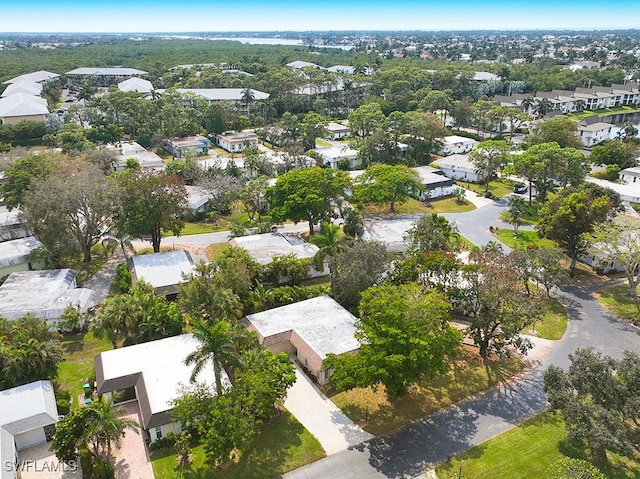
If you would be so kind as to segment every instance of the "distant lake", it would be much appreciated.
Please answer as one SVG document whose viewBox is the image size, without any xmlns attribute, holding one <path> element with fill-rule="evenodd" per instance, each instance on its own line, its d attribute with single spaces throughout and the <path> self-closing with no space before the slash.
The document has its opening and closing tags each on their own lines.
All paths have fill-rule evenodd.
<svg viewBox="0 0 640 479">
<path fill-rule="evenodd" d="M 270 38 L 248 37 L 214 37 L 209 40 L 218 40 L 237 41 L 246 44 L 282 45 L 293 46 L 301 46 L 306 45 L 302 40 L 286 38 L 276 38 L 268 37 Z M 352 45 L 316 45 L 317 47 L 328 48 L 339 48 L 345 50 L 350 50 L 354 48 Z"/>
<path fill-rule="evenodd" d="M 618 114 L 605 116 L 601 118 L 601 120 L 608 123 L 612 123 L 614 125 L 610 134 L 610 138 L 612 139 L 616 138 L 616 136 L 620 131 L 625 123 L 629 122 L 633 124 L 633 126 L 639 130 L 637 137 L 640 137 L 640 113 L 632 113 L 630 114 Z"/>
</svg>

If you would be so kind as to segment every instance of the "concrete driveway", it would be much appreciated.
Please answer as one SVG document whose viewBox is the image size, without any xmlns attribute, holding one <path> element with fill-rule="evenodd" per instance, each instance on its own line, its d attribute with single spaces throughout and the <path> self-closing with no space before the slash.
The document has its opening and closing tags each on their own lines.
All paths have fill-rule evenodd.
<svg viewBox="0 0 640 479">
<path fill-rule="evenodd" d="M 115 479 L 154 479 L 152 467 L 145 443 L 142 435 L 142 431 L 136 432 L 130 429 L 126 429 L 124 437 L 121 442 L 120 448 L 113 450 L 112 453 L 115 459 Z M 125 410 L 124 418 L 130 419 L 140 424 L 139 406 L 137 401 L 131 401 L 118 406 Z"/>
<path fill-rule="evenodd" d="M 19 468 L 22 479 L 82 479 L 83 476 L 79 461 L 67 464 L 59 462 L 54 453 L 49 449 L 52 443 L 48 442 L 20 451 L 19 456 Z"/>
<path fill-rule="evenodd" d="M 321 444 L 328 456 L 368 440 L 373 437 L 351 421 L 338 407 L 325 396 L 320 391 L 302 371 L 296 364 L 296 382 L 288 391 L 284 405 L 296 418 Z"/>
</svg>

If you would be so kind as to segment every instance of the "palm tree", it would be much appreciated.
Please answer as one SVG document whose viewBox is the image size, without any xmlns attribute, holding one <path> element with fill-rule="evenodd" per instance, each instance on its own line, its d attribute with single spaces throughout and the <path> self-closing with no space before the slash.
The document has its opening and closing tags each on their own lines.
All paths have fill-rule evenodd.
<svg viewBox="0 0 640 479">
<path fill-rule="evenodd" d="M 546 98 L 541 98 L 543 99 L 538 99 L 534 107 L 535 112 L 538 118 L 544 117 L 551 110 L 553 106 L 550 100 Z"/>
<path fill-rule="evenodd" d="M 250 113 L 250 107 L 251 103 L 255 100 L 255 95 L 253 91 L 249 88 L 244 88 L 242 91 L 242 95 L 241 99 L 245 107 L 247 115 L 251 114 Z"/>
<path fill-rule="evenodd" d="M 522 110 L 528 113 L 532 112 L 535 104 L 535 102 L 534 98 L 528 97 L 524 99 L 523 99 L 521 103 Z"/>
<path fill-rule="evenodd" d="M 119 447 L 127 429 L 130 429 L 138 433 L 139 427 L 137 422 L 128 418 L 120 417 L 125 413 L 124 409 L 115 406 L 114 402 L 119 396 L 113 395 L 106 400 L 104 395 L 99 401 L 95 401 L 86 406 L 92 409 L 94 413 L 86 428 L 85 439 L 87 444 L 92 443 L 96 449 L 94 449 L 96 456 L 100 454 L 99 449 L 102 448 L 106 453 L 106 458 L 109 462 L 111 457 L 112 446 Z"/>
<path fill-rule="evenodd" d="M 127 251 L 135 255 L 135 249 L 132 242 L 134 238 L 130 235 L 117 229 L 112 229 L 109 233 L 105 234 L 102 240 L 102 245 L 105 249 L 110 248 L 114 248 L 111 251 L 119 245 L 125 260 L 128 258 Z"/>
<path fill-rule="evenodd" d="M 585 109 L 586 105 L 586 103 L 584 99 L 579 99 L 574 102 L 574 107 L 575 111 L 580 112 L 581 112 Z"/>
<path fill-rule="evenodd" d="M 239 357 L 239 352 L 235 345 L 241 341 L 237 331 L 226 321 L 220 321 L 211 326 L 201 321 L 194 324 L 193 329 L 193 334 L 201 343 L 196 350 L 188 355 L 185 359 L 185 365 L 195 365 L 189 381 L 194 382 L 199 374 L 210 360 L 212 364 L 215 376 L 216 393 L 220 395 L 223 391 L 221 374 L 224 369 L 232 385 L 235 378 L 233 372 L 234 368 L 242 367 Z"/>
<path fill-rule="evenodd" d="M 114 349 L 116 349 L 119 341 L 125 339 L 127 330 L 126 326 L 126 322 L 130 315 L 131 311 L 131 296 L 127 295 L 118 295 L 108 300 L 98 309 L 98 313 L 92 321 L 90 328 L 96 337 L 101 338 L 107 338 L 112 344 Z"/>
<path fill-rule="evenodd" d="M 507 222 L 514 225 L 514 236 L 518 234 L 519 227 L 521 223 L 522 218 L 526 210 L 526 202 L 524 198 L 517 196 L 511 196 L 508 203 L 509 205 L 509 209 L 507 212 Z"/>
<path fill-rule="evenodd" d="M 340 236 L 340 226 L 325 221 L 321 225 L 321 232 L 317 235 L 312 237 L 309 241 L 319 248 L 313 259 L 313 267 L 323 272 L 325 259 L 328 259 L 328 263 L 331 280 L 331 285 L 333 289 L 335 273 L 335 258 L 346 246 L 349 240 L 346 236 Z"/>
</svg>

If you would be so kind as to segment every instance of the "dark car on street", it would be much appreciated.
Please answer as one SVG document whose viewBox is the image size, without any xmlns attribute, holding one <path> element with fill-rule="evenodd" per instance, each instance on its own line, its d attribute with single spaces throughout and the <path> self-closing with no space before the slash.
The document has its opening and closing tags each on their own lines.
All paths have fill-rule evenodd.
<svg viewBox="0 0 640 479">
<path fill-rule="evenodd" d="M 518 194 L 522 194 L 527 192 L 527 186 L 523 183 L 519 183 L 515 185 L 513 189 L 513 192 Z"/>
</svg>

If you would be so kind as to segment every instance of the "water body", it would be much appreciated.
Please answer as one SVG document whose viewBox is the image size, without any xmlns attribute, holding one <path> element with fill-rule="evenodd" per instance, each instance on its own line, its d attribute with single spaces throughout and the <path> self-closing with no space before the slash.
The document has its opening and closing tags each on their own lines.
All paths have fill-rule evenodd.
<svg viewBox="0 0 640 479">
<path fill-rule="evenodd" d="M 603 116 L 605 117 L 601 117 L 601 121 L 615 125 L 613 126 L 610 136 L 611 139 L 615 139 L 617 135 L 621 130 L 625 123 L 631 123 L 635 128 L 639 130 L 637 137 L 640 137 L 640 111 L 635 113 L 625 113 Z"/>
<path fill-rule="evenodd" d="M 237 41 L 245 44 L 268 45 L 302 46 L 307 45 L 302 40 L 286 38 L 269 37 L 265 38 L 253 37 L 215 37 L 210 40 L 220 40 Z M 345 50 L 350 50 L 355 47 L 352 45 L 313 45 L 322 48 L 337 48 Z"/>
</svg>

